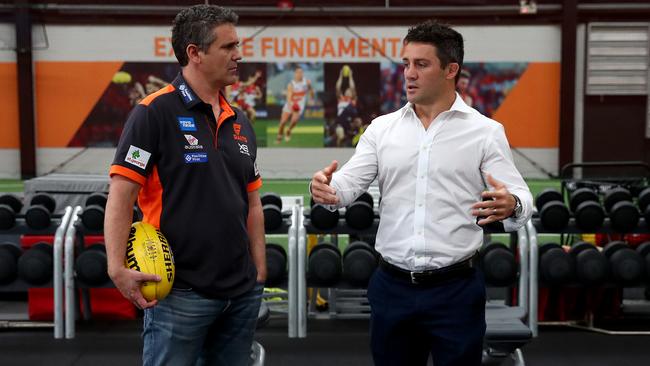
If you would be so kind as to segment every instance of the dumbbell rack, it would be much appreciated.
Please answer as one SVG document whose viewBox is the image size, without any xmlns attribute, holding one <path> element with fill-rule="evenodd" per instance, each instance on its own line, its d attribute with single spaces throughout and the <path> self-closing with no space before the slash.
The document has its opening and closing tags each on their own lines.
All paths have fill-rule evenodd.
<svg viewBox="0 0 650 366">
<path fill-rule="evenodd" d="M 352 285 L 342 278 L 335 287 L 328 288 L 329 318 L 354 319 L 367 319 L 370 315 L 370 308 L 366 298 L 367 289 Z M 342 208 L 338 224 L 334 228 L 327 230 L 320 229 L 316 227 L 311 223 L 311 219 L 307 218 L 308 213 L 305 213 L 304 225 L 307 234 L 328 235 L 332 235 L 334 239 L 334 244 L 338 245 L 338 235 L 376 236 L 379 224 L 379 219 L 376 210 L 374 219 L 372 224 L 369 228 L 362 230 L 355 229 L 348 226 L 344 218 L 345 214 L 345 208 Z M 311 306 L 311 311 L 315 309 L 316 291 L 312 293 Z"/>
<path fill-rule="evenodd" d="M 587 318 L 583 320 L 555 321 L 544 321 L 539 324 L 553 326 L 565 326 L 600 333 L 611 335 L 650 335 L 650 330 L 645 331 L 615 331 L 595 326 L 594 321 L 593 314 L 587 314 Z M 543 229 L 536 218 L 531 224 L 529 230 L 531 237 L 531 247 L 531 251 L 537 253 L 539 249 L 537 242 L 537 235 L 544 233 L 554 233 Z M 570 223 L 569 227 L 562 233 L 573 234 L 579 234 L 584 233 Z M 601 229 L 596 232 L 600 233 L 618 233 L 609 226 L 606 218 L 606 223 Z M 640 226 L 631 233 L 650 233 L 649 229 Z M 531 312 L 534 310 L 537 315 L 537 295 L 531 299 L 531 305 L 535 309 L 531 308 Z M 531 281 L 531 285 L 537 289 L 537 280 Z M 537 265 L 537 260 L 531 259 L 531 264 Z M 533 317 L 536 323 L 537 323 L 536 317 Z"/>
<path fill-rule="evenodd" d="M 51 236 L 55 234 L 59 226 L 53 221 L 48 228 L 40 230 L 35 230 L 26 225 L 24 219 L 18 217 L 14 226 L 10 229 L 1 231 L 2 236 L 13 237 L 19 237 L 24 234 L 35 235 L 44 235 Z M 17 278 L 9 284 L 0 285 L 0 292 L 5 292 L 24 291 L 29 288 L 51 288 L 53 284 L 51 280 L 41 285 L 36 285 L 30 284 L 19 278 Z"/>
<path fill-rule="evenodd" d="M 20 320 L 8 318 L 0 319 L 0 328 L 52 328 L 55 323 L 48 321 Z M 18 277 L 17 277 L 11 282 L 6 284 L 0 285 L 0 292 L 23 292 L 30 288 L 51 288 L 53 285 L 53 279 L 41 285 L 34 285 L 27 282 Z M 25 223 L 24 218 L 19 217 L 12 228 L 1 232 L 3 236 L 12 237 L 18 237 L 21 235 L 28 233 L 33 233 L 33 229 L 29 228 Z M 45 235 L 54 235 L 56 231 L 58 233 L 57 227 L 54 223 L 48 228 L 38 231 L 38 234 Z"/>
<path fill-rule="evenodd" d="M 49 327 L 54 327 L 54 338 L 58 339 L 63 338 L 65 332 L 65 338 L 73 338 L 75 330 L 74 323 L 76 313 L 75 304 L 75 297 L 74 270 L 71 265 L 64 268 L 64 263 L 73 263 L 74 247 L 76 232 L 75 224 L 81 211 L 80 205 L 75 208 L 68 206 L 64 211 L 59 226 L 36 231 L 27 227 L 22 221 L 18 221 L 12 229 L 2 232 L 8 235 L 19 235 L 27 233 L 34 234 L 54 234 L 53 251 L 53 279 L 48 283 L 38 286 L 33 286 L 18 279 L 8 285 L 2 286 L 1 291 L 19 291 L 32 287 L 54 287 L 54 322 L 22 321 L 5 321 L 0 323 L 4 328 Z"/>
<path fill-rule="evenodd" d="M 650 228 L 644 218 L 641 217 L 637 226 L 633 229 L 626 232 L 631 234 L 638 233 L 644 233 L 642 234 L 650 233 Z M 611 221 L 609 218 L 605 218 L 603 225 L 595 231 L 596 233 L 611 234 L 620 234 L 620 232 L 612 228 Z M 574 218 L 570 218 L 568 225 L 560 234 L 583 234 L 585 232 L 577 227 Z M 533 217 L 531 220 L 536 229 L 538 234 L 557 234 L 558 232 L 544 228 L 539 217 Z M 594 233 L 593 231 L 588 233 Z"/>
<path fill-rule="evenodd" d="M 643 162 L 595 162 L 591 163 L 580 163 L 568 164 L 561 169 L 562 187 L 562 195 L 567 198 L 569 189 L 586 186 L 596 188 L 600 185 L 623 186 L 629 187 L 633 190 L 640 191 L 642 186 L 647 186 L 650 181 L 650 166 Z M 538 253 L 537 234 L 583 234 L 587 233 L 614 234 L 621 234 L 621 232 L 614 229 L 611 220 L 608 216 L 604 220 L 603 225 L 594 231 L 586 232 L 577 227 L 575 218 L 571 217 L 566 227 L 561 232 L 545 229 L 539 217 L 534 216 L 529 226 L 529 232 L 531 239 L 531 252 Z M 592 168 L 609 169 L 637 168 L 644 171 L 646 175 L 621 178 L 615 177 L 600 177 L 584 182 L 573 176 L 573 169 L 587 170 Z M 556 325 L 565 326 L 612 335 L 650 335 L 650 331 L 614 331 L 594 326 L 594 314 L 588 313 L 585 320 L 558 321 L 543 322 L 542 325 Z M 650 234 L 650 223 L 646 222 L 645 217 L 640 217 L 637 226 L 628 231 L 624 234 Z M 535 308 L 534 314 L 537 314 L 537 296 L 531 301 Z M 533 261 L 530 262 L 537 266 L 537 260 Z M 603 286 L 615 286 L 610 283 Z M 535 280 L 534 287 L 539 286 Z M 582 170 L 579 175 L 583 174 Z"/>
</svg>

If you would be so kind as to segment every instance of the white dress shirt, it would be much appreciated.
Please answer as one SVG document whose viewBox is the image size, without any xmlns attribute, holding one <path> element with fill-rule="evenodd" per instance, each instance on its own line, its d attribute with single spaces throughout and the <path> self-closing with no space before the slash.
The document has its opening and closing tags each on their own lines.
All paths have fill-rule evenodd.
<svg viewBox="0 0 650 366">
<path fill-rule="evenodd" d="M 482 115 L 467 105 L 457 96 L 450 110 L 440 113 L 426 130 L 409 102 L 398 111 L 376 118 L 362 135 L 354 154 L 340 170 L 334 173 L 330 184 L 336 190 L 340 207 L 349 206 L 377 177 L 381 194 L 380 219 L 375 248 L 388 262 L 411 271 L 420 271 L 444 267 L 472 256 L 482 245 L 483 231 L 471 214 L 471 206 L 481 200 L 481 193 L 486 189 L 484 173 L 489 173 L 497 180 L 505 184 L 509 192 L 519 197 L 524 208 L 518 218 L 509 218 L 503 221 L 505 231 L 515 231 L 529 220 L 532 213 L 532 195 L 514 164 L 503 126 L 499 123 Z"/>
</svg>

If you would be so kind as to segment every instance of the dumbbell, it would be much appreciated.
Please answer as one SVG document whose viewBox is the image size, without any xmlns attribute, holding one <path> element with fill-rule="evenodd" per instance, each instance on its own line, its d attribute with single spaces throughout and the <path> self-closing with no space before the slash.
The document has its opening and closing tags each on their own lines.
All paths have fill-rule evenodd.
<svg viewBox="0 0 650 366">
<path fill-rule="evenodd" d="M 569 209 L 564 205 L 562 193 L 552 188 L 546 188 L 536 198 L 536 206 L 539 211 L 541 222 L 544 228 L 548 230 L 560 231 L 566 228 L 570 218 Z"/>
<path fill-rule="evenodd" d="M 8 194 L 0 196 L 0 230 L 7 230 L 12 228 L 15 224 L 16 215 L 20 212 L 23 206 L 21 200 L 17 197 L 13 195 Z"/>
<path fill-rule="evenodd" d="M 368 243 L 361 241 L 354 241 L 348 245 L 343 254 L 343 278 L 354 286 L 358 286 L 367 287 L 369 281 L 378 264 L 378 258 L 373 248 Z"/>
<path fill-rule="evenodd" d="M 311 283 L 317 286 L 327 287 L 331 287 L 338 283 L 341 277 L 342 271 L 342 264 L 340 251 L 336 245 L 329 243 L 320 243 L 311 249 L 308 261 L 308 277 Z"/>
<path fill-rule="evenodd" d="M 282 201 L 281 197 L 277 194 L 272 192 L 268 192 L 261 195 L 261 201 L 264 215 L 265 229 L 267 231 L 271 231 L 276 230 L 280 228 L 282 224 Z"/>
<path fill-rule="evenodd" d="M 51 217 L 55 210 L 56 206 L 56 200 L 51 196 L 44 193 L 40 193 L 35 195 L 34 195 L 30 201 L 30 205 L 25 212 L 25 219 L 27 226 L 35 230 L 41 230 L 50 226 L 51 221 Z"/>
<path fill-rule="evenodd" d="M 638 246 L 636 250 L 637 252 L 644 261 L 645 269 L 645 279 L 646 281 L 650 281 L 650 241 L 647 241 Z"/>
<path fill-rule="evenodd" d="M 577 189 L 570 194 L 570 208 L 574 215 L 577 227 L 584 231 L 591 232 L 602 226 L 605 217 L 605 213 L 599 202 L 599 196 L 590 188 L 583 187 Z"/>
<path fill-rule="evenodd" d="M 266 243 L 266 251 L 267 273 L 266 286 L 273 287 L 281 283 L 285 276 L 287 264 L 287 254 L 283 247 L 277 244 L 271 243 Z"/>
<path fill-rule="evenodd" d="M 603 254 L 609 261 L 612 277 L 618 284 L 627 285 L 638 283 L 643 278 L 645 271 L 645 264 L 643 259 L 639 253 L 632 249 L 623 241 L 612 241 L 605 246 L 603 250 Z"/>
<path fill-rule="evenodd" d="M 603 283 L 606 281 L 609 271 L 608 261 L 595 245 L 588 242 L 576 242 L 571 248 L 569 252 L 575 263 L 575 277 L 581 284 L 589 286 L 598 285 Z"/>
<path fill-rule="evenodd" d="M 316 228 L 322 230 L 330 230 L 336 227 L 338 224 L 340 216 L 339 210 L 330 211 L 325 205 L 315 203 L 312 198 L 310 201 L 311 208 L 310 212 L 310 216 L 311 224 Z"/>
<path fill-rule="evenodd" d="M 102 285 L 109 281 L 109 277 L 107 271 L 107 262 L 106 249 L 104 243 L 96 243 L 85 248 L 76 259 L 75 264 L 75 272 L 78 279 L 87 285 L 92 286 L 97 286 Z"/>
<path fill-rule="evenodd" d="M 491 285 L 501 287 L 510 285 L 514 283 L 517 277 L 517 273 L 518 269 L 514 254 L 505 244 L 498 242 L 491 242 L 481 249 L 480 254 L 481 264 L 485 277 L 486 282 Z"/>
<path fill-rule="evenodd" d="M 82 222 L 85 227 L 90 230 L 99 231 L 103 230 L 104 225 L 105 209 L 107 201 L 107 194 L 100 192 L 95 192 L 88 196 L 85 202 L 85 207 L 82 214 L 81 219 Z"/>
<path fill-rule="evenodd" d="M 15 244 L 7 242 L 0 244 L 0 284 L 5 284 L 13 282 L 15 280 L 17 273 L 17 262 L 21 252 L 20 248 Z"/>
<path fill-rule="evenodd" d="M 357 230 L 363 230 L 372 226 L 374 219 L 374 204 L 372 196 L 368 192 L 364 192 L 351 204 L 346 208 L 345 219 L 348 226 Z"/>
<path fill-rule="evenodd" d="M 17 263 L 18 271 L 18 277 L 24 281 L 31 285 L 37 286 L 45 284 L 51 280 L 53 275 L 53 249 L 51 244 L 41 242 L 34 245 L 20 256 Z"/>
<path fill-rule="evenodd" d="M 609 215 L 613 228 L 621 232 L 628 232 L 635 228 L 638 224 L 639 218 L 639 210 L 632 204 L 632 196 L 628 190 L 622 187 L 614 187 L 606 192 L 604 200 L 605 208 Z"/>
<path fill-rule="evenodd" d="M 646 222 L 646 225 L 650 227 L 650 187 L 647 187 L 641 191 L 638 196 L 638 206 Z"/>
<path fill-rule="evenodd" d="M 539 267 L 540 279 L 546 284 L 553 286 L 564 285 L 572 280 L 574 273 L 574 264 L 570 255 L 557 243 L 548 243 L 540 247 L 539 252 Z"/>
</svg>

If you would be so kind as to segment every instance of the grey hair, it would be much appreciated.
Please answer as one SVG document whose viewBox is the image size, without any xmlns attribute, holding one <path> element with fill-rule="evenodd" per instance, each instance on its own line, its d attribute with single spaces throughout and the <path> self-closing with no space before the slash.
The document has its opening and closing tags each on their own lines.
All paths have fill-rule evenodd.
<svg viewBox="0 0 650 366">
<path fill-rule="evenodd" d="M 216 36 L 213 31 L 215 27 L 224 24 L 231 24 L 236 25 L 238 21 L 238 16 L 233 10 L 215 5 L 208 5 L 200 4 L 185 9 L 177 14 L 172 24 L 172 44 L 174 52 L 180 66 L 185 66 L 189 63 L 186 51 L 188 44 L 196 44 L 200 50 L 205 52 L 214 41 Z"/>
</svg>

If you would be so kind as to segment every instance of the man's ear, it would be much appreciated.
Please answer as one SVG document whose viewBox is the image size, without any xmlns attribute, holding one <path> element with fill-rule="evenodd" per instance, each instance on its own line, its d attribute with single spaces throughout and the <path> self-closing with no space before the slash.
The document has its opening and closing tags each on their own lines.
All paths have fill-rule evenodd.
<svg viewBox="0 0 650 366">
<path fill-rule="evenodd" d="M 455 79 L 456 75 L 460 72 L 460 65 L 457 63 L 449 63 L 447 72 L 446 79 Z"/>
<path fill-rule="evenodd" d="M 191 44 L 188 44 L 185 51 L 187 55 L 188 59 L 189 62 L 200 63 L 200 59 L 199 54 L 200 50 L 196 44 L 189 43 Z"/>
</svg>

